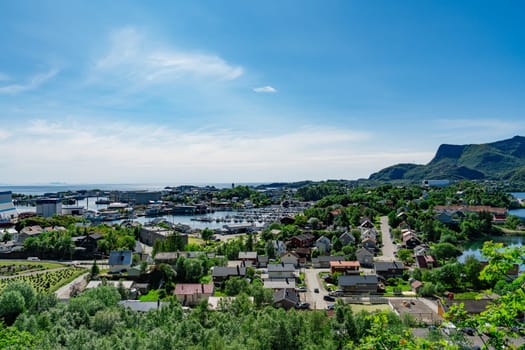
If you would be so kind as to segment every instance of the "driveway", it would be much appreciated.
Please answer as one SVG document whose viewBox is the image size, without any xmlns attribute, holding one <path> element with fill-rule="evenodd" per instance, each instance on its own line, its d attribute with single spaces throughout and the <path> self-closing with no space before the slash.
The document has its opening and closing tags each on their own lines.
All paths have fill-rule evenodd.
<svg viewBox="0 0 525 350">
<path fill-rule="evenodd" d="M 378 256 L 376 260 L 385 261 L 392 261 L 396 259 L 395 254 L 397 249 L 391 238 L 390 229 L 387 216 L 382 216 L 380 219 L 381 224 L 382 242 L 383 246 L 382 247 L 382 256 Z"/>
<path fill-rule="evenodd" d="M 306 302 L 310 303 L 310 307 L 313 309 L 324 310 L 327 306 L 327 301 L 323 300 L 323 296 L 328 294 L 321 281 L 318 275 L 321 272 L 325 272 L 329 273 L 329 269 L 315 269 L 312 268 L 308 269 L 304 269 L 305 282 L 307 287 L 307 293 L 300 293 L 301 300 L 305 302 L 304 298 L 306 298 Z M 319 293 L 315 293 L 314 289 L 318 288 Z"/>
</svg>

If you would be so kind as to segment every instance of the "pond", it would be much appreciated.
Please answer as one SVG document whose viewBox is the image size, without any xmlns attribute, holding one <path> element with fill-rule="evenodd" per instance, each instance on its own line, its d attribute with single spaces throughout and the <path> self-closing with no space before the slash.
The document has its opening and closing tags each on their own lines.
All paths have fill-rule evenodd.
<svg viewBox="0 0 525 350">
<path fill-rule="evenodd" d="M 506 244 L 506 246 L 522 246 L 525 242 L 525 236 L 510 236 L 493 236 L 487 237 L 483 240 L 479 240 L 471 241 L 465 244 L 463 253 L 458 259 L 458 261 L 463 262 L 467 256 L 472 255 L 479 260 L 485 260 L 481 257 L 481 253 L 480 249 L 482 248 L 484 242 L 487 241 L 502 242 Z"/>
</svg>

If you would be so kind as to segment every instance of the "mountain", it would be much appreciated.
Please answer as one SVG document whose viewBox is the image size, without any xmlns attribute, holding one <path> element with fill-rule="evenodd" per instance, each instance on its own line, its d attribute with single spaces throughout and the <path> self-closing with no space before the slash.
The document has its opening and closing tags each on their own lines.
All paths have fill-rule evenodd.
<svg viewBox="0 0 525 350">
<path fill-rule="evenodd" d="M 504 179 L 512 181 L 520 181 L 525 180 L 525 137 L 516 136 L 510 139 L 484 144 L 454 145 L 444 144 L 439 147 L 433 159 L 427 165 L 407 164 L 399 164 L 388 167 L 373 174 L 368 178 L 372 180 L 385 181 L 394 180 L 455 179 Z"/>
</svg>

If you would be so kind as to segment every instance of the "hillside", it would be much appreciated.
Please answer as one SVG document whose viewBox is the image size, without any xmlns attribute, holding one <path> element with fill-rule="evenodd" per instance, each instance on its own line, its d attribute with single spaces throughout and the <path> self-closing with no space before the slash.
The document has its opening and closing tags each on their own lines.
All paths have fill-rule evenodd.
<svg viewBox="0 0 525 350">
<path fill-rule="evenodd" d="M 503 179 L 516 180 L 523 179 L 525 171 L 525 137 L 517 136 L 510 139 L 484 144 L 454 145 L 443 144 L 438 149 L 434 158 L 427 165 L 407 164 L 399 164 L 391 166 L 371 175 L 368 179 L 381 181 L 398 180 L 447 179 Z"/>
</svg>

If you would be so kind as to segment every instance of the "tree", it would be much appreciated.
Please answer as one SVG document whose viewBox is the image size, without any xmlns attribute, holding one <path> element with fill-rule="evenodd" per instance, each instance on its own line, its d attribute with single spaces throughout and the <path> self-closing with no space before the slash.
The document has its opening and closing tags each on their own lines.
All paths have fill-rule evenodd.
<svg viewBox="0 0 525 350">
<path fill-rule="evenodd" d="M 436 259 L 441 260 L 447 260 L 456 257 L 460 256 L 463 252 L 457 247 L 452 244 L 448 243 L 437 243 L 432 246 L 432 254 Z"/>
<path fill-rule="evenodd" d="M 91 269 L 91 277 L 96 277 L 100 272 L 100 270 L 97 264 L 96 259 L 93 262 Z"/>
<path fill-rule="evenodd" d="M 201 231 L 201 237 L 204 241 L 208 242 L 210 240 L 214 233 L 214 231 L 206 227 L 206 228 Z"/>
<path fill-rule="evenodd" d="M 13 323 L 18 315 L 24 311 L 26 307 L 24 298 L 20 292 L 15 290 L 8 290 L 1 293 L 0 298 L 0 317 L 9 325 Z"/>
</svg>

